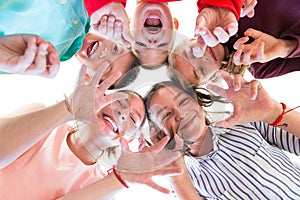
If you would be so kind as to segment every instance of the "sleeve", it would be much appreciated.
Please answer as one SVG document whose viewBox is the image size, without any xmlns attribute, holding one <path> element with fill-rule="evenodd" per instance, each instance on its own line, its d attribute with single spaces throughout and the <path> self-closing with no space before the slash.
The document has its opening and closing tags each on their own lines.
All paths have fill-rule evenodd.
<svg viewBox="0 0 300 200">
<path fill-rule="evenodd" d="M 284 31 L 284 32 L 280 38 L 283 39 L 292 39 L 297 41 L 298 43 L 298 45 L 296 49 L 289 55 L 285 58 L 293 58 L 300 57 L 300 22 L 298 19 L 297 22 L 291 27 L 288 30 Z"/>
<path fill-rule="evenodd" d="M 297 137 L 290 133 L 284 130 L 277 127 L 274 127 L 266 123 L 262 122 L 252 122 L 251 124 L 260 132 L 262 136 L 267 142 L 291 153 L 299 156 L 300 154 L 300 141 Z"/>
<path fill-rule="evenodd" d="M 84 0 L 84 3 L 89 16 L 93 15 L 92 14 L 92 13 L 106 5 L 112 2 L 121 2 L 124 6 L 125 8 L 126 4 L 126 1 L 128 0 Z"/>
<path fill-rule="evenodd" d="M 238 21 L 239 17 L 240 19 L 240 14 L 242 6 L 243 6 L 244 0 L 198 0 L 197 2 L 198 12 L 200 12 L 203 8 L 211 6 L 212 7 L 221 7 L 232 11 L 235 15 Z"/>
</svg>

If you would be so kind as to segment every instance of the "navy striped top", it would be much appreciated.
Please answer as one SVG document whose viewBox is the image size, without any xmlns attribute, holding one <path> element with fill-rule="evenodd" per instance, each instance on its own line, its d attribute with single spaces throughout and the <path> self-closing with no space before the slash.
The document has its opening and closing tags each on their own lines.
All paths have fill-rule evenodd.
<svg viewBox="0 0 300 200">
<path fill-rule="evenodd" d="M 283 149 L 300 156 L 300 140 L 293 135 L 279 128 L 271 126 L 262 122 L 256 122 L 247 124 L 235 126 L 229 129 L 214 127 L 209 128 L 213 134 L 214 147 L 214 151 L 205 156 L 197 157 L 186 156 L 185 159 L 188 170 L 193 183 L 199 195 L 209 199 L 268 199 L 300 199 L 300 171 L 286 155 L 282 149 Z"/>
</svg>

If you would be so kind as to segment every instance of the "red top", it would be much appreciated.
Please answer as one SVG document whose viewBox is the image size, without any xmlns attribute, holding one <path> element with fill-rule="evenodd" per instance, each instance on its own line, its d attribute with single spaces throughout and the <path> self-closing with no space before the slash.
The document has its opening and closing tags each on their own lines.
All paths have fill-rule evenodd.
<svg viewBox="0 0 300 200">
<path fill-rule="evenodd" d="M 232 11 L 235 15 L 238 21 L 238 19 L 239 19 L 242 6 L 243 6 L 244 0 L 198 0 L 197 4 L 198 8 L 198 12 L 200 12 L 203 8 L 211 6 L 212 7 L 221 7 Z"/>
</svg>

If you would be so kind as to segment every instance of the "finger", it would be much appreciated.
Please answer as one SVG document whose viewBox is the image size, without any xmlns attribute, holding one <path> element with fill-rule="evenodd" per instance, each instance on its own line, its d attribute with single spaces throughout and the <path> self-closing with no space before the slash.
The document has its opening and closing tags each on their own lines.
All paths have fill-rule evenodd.
<svg viewBox="0 0 300 200">
<path fill-rule="evenodd" d="M 160 175 L 165 176 L 174 176 L 182 174 L 184 172 L 182 168 L 178 167 L 166 167 L 162 169 L 159 169 L 153 172 L 154 175 L 156 176 Z"/>
<path fill-rule="evenodd" d="M 229 35 L 224 29 L 220 27 L 216 27 L 214 30 L 214 34 L 217 38 L 220 43 L 224 43 L 228 41 L 230 36 Z"/>
<path fill-rule="evenodd" d="M 235 22 L 230 23 L 227 27 L 227 33 L 230 35 L 228 36 L 232 36 L 236 34 L 238 30 L 238 25 L 237 21 Z"/>
<path fill-rule="evenodd" d="M 106 15 L 105 15 L 101 17 L 99 25 L 94 27 L 95 30 L 102 35 L 106 35 L 107 29 L 108 20 L 108 16 Z"/>
<path fill-rule="evenodd" d="M 250 82 L 251 87 L 250 92 L 250 96 L 251 100 L 255 100 L 256 99 L 258 94 L 258 90 L 261 86 L 260 82 L 256 80 L 254 80 Z"/>
<path fill-rule="evenodd" d="M 164 148 L 168 142 L 170 138 L 169 136 L 165 136 L 163 139 L 154 145 L 150 147 L 149 148 L 150 151 L 154 153 L 157 152 L 161 151 L 163 148 L 164 150 Z"/>
<path fill-rule="evenodd" d="M 201 37 L 198 37 L 197 42 L 197 43 L 192 49 L 193 55 L 198 58 L 202 57 L 204 54 L 206 50 L 207 45 L 205 43 Z"/>
<path fill-rule="evenodd" d="M 129 26 L 129 22 L 128 21 L 124 21 L 126 22 L 123 22 L 123 26 L 122 35 L 124 39 L 125 43 L 124 44 L 128 47 L 130 47 L 132 43 L 133 44 L 134 43 L 134 39 L 132 35 L 131 34 Z"/>
<path fill-rule="evenodd" d="M 25 51 L 23 56 L 20 58 L 19 62 L 22 66 L 26 66 L 26 67 L 31 65 L 33 62 L 37 52 L 36 51 L 37 42 L 35 37 L 30 37 L 27 43 L 27 47 Z"/>
<path fill-rule="evenodd" d="M 241 57 L 243 57 L 242 62 L 242 64 L 247 65 L 251 64 L 250 63 L 250 59 L 253 52 L 253 48 L 250 48 L 248 51 L 244 52 L 243 56 Z"/>
<path fill-rule="evenodd" d="M 122 152 L 126 152 L 130 151 L 129 148 L 128 141 L 123 137 L 122 137 L 119 139 L 120 143 Z"/>
<path fill-rule="evenodd" d="M 86 65 L 82 65 L 80 69 L 78 78 L 77 82 L 77 86 L 84 86 L 85 84 L 85 78 L 87 67 Z"/>
<path fill-rule="evenodd" d="M 233 86 L 233 77 L 230 75 L 231 74 L 222 70 L 219 70 L 218 73 L 224 80 L 227 84 L 229 88 L 232 88 Z"/>
<path fill-rule="evenodd" d="M 116 20 L 114 26 L 114 34 L 113 38 L 116 40 L 121 40 L 122 38 L 122 22 L 118 20 Z"/>
<path fill-rule="evenodd" d="M 96 73 L 94 75 L 92 78 L 90 84 L 92 85 L 96 85 L 94 86 L 98 85 L 99 81 L 100 81 L 103 74 L 109 66 L 110 66 L 108 62 L 103 62 Z"/>
<path fill-rule="evenodd" d="M 113 38 L 114 32 L 115 20 L 116 20 L 115 16 L 111 15 L 108 17 L 107 29 L 106 36 L 108 38 Z"/>
<path fill-rule="evenodd" d="M 235 76 L 234 74 L 233 85 L 235 91 L 239 91 L 240 90 L 243 79 L 243 78 L 240 74 L 236 74 Z"/>
<path fill-rule="evenodd" d="M 235 65 L 241 65 L 241 59 L 243 51 L 242 49 L 238 49 L 234 54 L 233 59 Z"/>
<path fill-rule="evenodd" d="M 44 72 L 45 70 L 46 72 L 46 63 L 47 65 L 46 57 L 48 45 L 47 43 L 43 43 L 39 45 L 38 50 L 37 57 L 36 55 L 35 62 L 35 69 L 28 69 L 33 71 L 37 74 L 40 74 Z"/>
<path fill-rule="evenodd" d="M 200 31 L 199 35 L 200 35 L 207 46 L 212 47 L 216 46 L 219 42 L 217 38 L 206 28 L 202 28 Z"/>
<path fill-rule="evenodd" d="M 226 97 L 226 90 L 225 89 L 218 86 L 212 84 L 208 84 L 207 87 L 207 89 L 211 90 L 215 92 L 221 96 L 224 97 Z"/>
<path fill-rule="evenodd" d="M 106 106 L 118 100 L 124 99 L 128 99 L 129 97 L 130 96 L 126 93 L 120 92 L 116 92 L 105 96 L 104 98 L 102 95 L 101 99 L 99 99 L 97 98 L 96 102 L 99 107 L 99 111 L 100 110 Z"/>
<path fill-rule="evenodd" d="M 233 48 L 236 50 L 240 49 L 243 44 L 244 46 L 244 42 L 245 44 L 248 40 L 249 42 L 249 37 L 245 36 L 247 37 L 242 37 L 240 38 L 234 43 Z"/>
<path fill-rule="evenodd" d="M 118 72 L 112 74 L 107 78 L 98 86 L 98 90 L 102 92 L 103 93 L 111 87 L 109 86 L 112 86 L 122 75 L 122 73 L 118 71 Z"/>
<path fill-rule="evenodd" d="M 60 62 L 55 55 L 51 54 L 47 57 L 49 57 L 50 65 L 50 66 L 47 71 L 48 77 L 51 78 L 56 77 L 54 76 L 58 73 L 60 66 Z"/>
<path fill-rule="evenodd" d="M 204 16 L 200 15 L 199 15 L 196 20 L 196 23 L 194 33 L 197 35 L 199 35 L 201 31 L 206 25 L 206 20 Z"/>
<path fill-rule="evenodd" d="M 257 4 L 257 1 L 252 1 L 251 3 L 242 9 L 241 16 L 242 17 L 246 16 L 246 15 L 251 18 L 252 17 L 254 16 L 254 9 Z"/>
<path fill-rule="evenodd" d="M 168 189 L 161 186 L 156 183 L 152 180 L 151 180 L 145 184 L 149 185 L 148 186 L 156 190 L 165 194 L 170 194 L 170 191 Z"/>
</svg>

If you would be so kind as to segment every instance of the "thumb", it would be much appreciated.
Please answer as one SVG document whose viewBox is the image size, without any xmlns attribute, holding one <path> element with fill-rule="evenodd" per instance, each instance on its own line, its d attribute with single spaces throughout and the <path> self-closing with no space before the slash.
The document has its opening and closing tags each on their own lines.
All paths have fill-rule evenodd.
<svg viewBox="0 0 300 200">
<path fill-rule="evenodd" d="M 121 147 L 122 152 L 126 152 L 129 151 L 128 141 L 123 137 L 121 137 L 119 141 L 120 141 Z"/>
<path fill-rule="evenodd" d="M 244 34 L 244 35 L 249 37 L 249 36 L 254 38 L 255 39 L 259 38 L 261 32 L 252 28 L 250 28 L 246 30 Z"/>
</svg>

